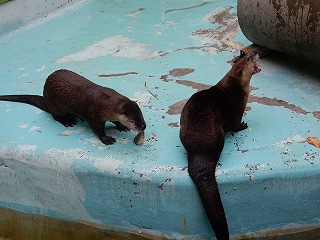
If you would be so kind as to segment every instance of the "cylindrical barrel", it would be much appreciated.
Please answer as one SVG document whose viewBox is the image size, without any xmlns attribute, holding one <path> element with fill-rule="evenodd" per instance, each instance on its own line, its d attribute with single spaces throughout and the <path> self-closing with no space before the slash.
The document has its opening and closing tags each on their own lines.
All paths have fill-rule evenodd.
<svg viewBox="0 0 320 240">
<path fill-rule="evenodd" d="M 237 8 L 239 24 L 244 35 L 252 42 L 267 48 L 292 55 L 297 57 L 314 61 L 320 62 L 320 0 L 238 0 L 238 6 Z"/>
</svg>

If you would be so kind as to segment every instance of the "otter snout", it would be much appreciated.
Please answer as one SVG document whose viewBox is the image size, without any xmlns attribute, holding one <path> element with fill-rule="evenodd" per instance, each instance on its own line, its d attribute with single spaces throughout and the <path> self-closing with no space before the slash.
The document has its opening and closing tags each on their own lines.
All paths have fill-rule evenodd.
<svg viewBox="0 0 320 240">
<path fill-rule="evenodd" d="M 136 122 L 136 126 L 139 131 L 144 131 L 146 128 L 146 124 L 144 121 L 137 124 Z"/>
<path fill-rule="evenodd" d="M 259 73 L 261 70 L 260 66 L 257 65 L 257 61 L 259 58 L 259 54 L 255 51 L 253 51 L 250 55 L 251 60 L 254 64 L 254 73 Z"/>
</svg>

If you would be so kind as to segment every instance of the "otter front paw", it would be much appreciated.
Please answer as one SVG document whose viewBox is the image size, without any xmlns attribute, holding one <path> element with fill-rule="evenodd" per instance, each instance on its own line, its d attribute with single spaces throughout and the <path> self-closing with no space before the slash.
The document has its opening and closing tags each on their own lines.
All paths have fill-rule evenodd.
<svg viewBox="0 0 320 240">
<path fill-rule="evenodd" d="M 131 130 L 118 121 L 114 122 L 113 122 L 116 126 L 119 131 L 126 131 L 124 132 Z"/>
<path fill-rule="evenodd" d="M 100 139 L 102 142 L 103 143 L 106 145 L 111 145 L 115 143 L 116 141 L 116 139 L 112 137 L 106 136 L 102 136 Z"/>
</svg>

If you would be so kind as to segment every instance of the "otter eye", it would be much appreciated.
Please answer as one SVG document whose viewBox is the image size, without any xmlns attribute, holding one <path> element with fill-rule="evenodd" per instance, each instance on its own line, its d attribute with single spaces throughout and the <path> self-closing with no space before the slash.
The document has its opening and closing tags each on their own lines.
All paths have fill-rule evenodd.
<svg viewBox="0 0 320 240">
<path fill-rule="evenodd" d="M 247 58 L 247 62 L 251 61 L 251 58 Z"/>
<path fill-rule="evenodd" d="M 243 70 L 242 69 L 238 71 L 238 75 L 242 75 L 243 74 Z"/>
<path fill-rule="evenodd" d="M 128 113 L 127 111 L 123 111 L 123 115 L 126 115 L 127 117 Z"/>
</svg>

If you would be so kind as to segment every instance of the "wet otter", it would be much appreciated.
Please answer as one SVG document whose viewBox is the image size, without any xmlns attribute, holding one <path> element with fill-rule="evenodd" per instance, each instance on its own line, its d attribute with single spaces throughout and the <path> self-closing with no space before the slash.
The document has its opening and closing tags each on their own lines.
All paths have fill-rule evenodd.
<svg viewBox="0 0 320 240">
<path fill-rule="evenodd" d="M 33 95 L 10 95 L 0 96 L 0 100 L 26 103 L 37 107 L 51 114 L 55 120 L 67 127 L 72 126 L 76 124 L 75 116 L 87 122 L 95 133 L 103 143 L 107 145 L 112 144 L 116 141 L 113 137 L 106 136 L 105 131 L 105 121 L 112 121 L 120 131 L 126 131 L 130 129 L 138 131 L 142 131 L 147 127 L 141 111 L 137 103 L 122 95 L 110 88 L 100 86 L 77 74 L 68 70 L 58 70 L 48 76 L 44 86 L 43 96 Z"/>
<path fill-rule="evenodd" d="M 197 187 L 198 191 L 212 227 L 218 240 L 225 240 L 229 239 L 229 234 L 228 227 L 215 176 L 215 169 L 224 146 L 224 137 L 226 132 L 231 131 L 240 131 L 247 128 L 247 124 L 241 121 L 247 101 L 249 93 L 249 85 L 252 75 L 261 71 L 257 64 L 258 55 L 255 51 L 248 55 L 241 51 L 240 56 L 231 69 L 216 85 L 206 90 L 200 91 L 192 95 L 185 105 L 182 111 L 180 121 L 180 139 L 188 154 L 188 171 L 190 176 Z"/>
</svg>

